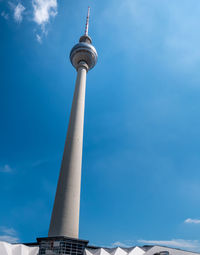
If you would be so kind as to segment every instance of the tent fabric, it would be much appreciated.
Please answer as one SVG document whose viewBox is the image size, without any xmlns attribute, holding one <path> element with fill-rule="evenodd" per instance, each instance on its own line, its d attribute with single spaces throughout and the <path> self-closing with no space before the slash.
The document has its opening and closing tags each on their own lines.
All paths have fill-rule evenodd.
<svg viewBox="0 0 200 255">
<path fill-rule="evenodd" d="M 160 246 L 153 246 L 152 248 L 145 253 L 145 255 L 152 255 L 157 254 L 161 252 L 165 251 L 169 252 L 169 255 L 197 255 L 200 253 L 194 252 L 186 251 L 179 249 L 166 247 Z"/>
<path fill-rule="evenodd" d="M 98 247 L 90 248 L 86 248 L 85 251 L 84 255 L 153 255 L 157 255 L 161 252 L 167 252 L 171 255 L 200 255 L 200 253 L 191 252 L 178 249 L 160 246 L 149 246 L 146 250 L 142 247 L 134 246 L 136 247 L 124 248 L 120 247 L 112 248 L 96 248 Z M 38 246 L 34 247 L 30 247 L 26 245 L 22 244 L 10 244 L 6 242 L 0 241 L 0 255 L 38 255 L 39 251 L 39 247 Z"/>
<path fill-rule="evenodd" d="M 6 242 L 1 242 L 0 240 L 0 255 L 38 255 L 39 248 L 37 247 L 29 247 L 25 245 L 21 244 L 10 244 Z"/>
<path fill-rule="evenodd" d="M 168 252 L 169 255 L 200 255 L 200 253 L 193 252 L 181 250 L 180 249 L 172 248 L 161 246 L 152 246 L 144 247 L 147 249 L 145 249 L 142 247 L 134 246 L 136 247 L 128 248 L 117 247 L 115 248 L 95 248 L 97 247 L 91 248 L 86 248 L 85 251 L 85 255 L 157 255 L 161 252 L 166 252 L 165 255 Z"/>
<path fill-rule="evenodd" d="M 95 249 L 87 248 L 85 250 L 85 255 L 141 255 L 145 254 L 145 251 L 139 247 L 135 246 L 137 247 L 129 248 L 130 249 L 118 247 L 114 248 L 99 248 Z"/>
</svg>

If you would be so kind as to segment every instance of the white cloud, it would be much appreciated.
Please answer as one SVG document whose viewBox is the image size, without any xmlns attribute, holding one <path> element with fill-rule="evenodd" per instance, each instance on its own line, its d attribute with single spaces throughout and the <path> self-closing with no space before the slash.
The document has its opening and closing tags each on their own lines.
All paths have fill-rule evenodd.
<svg viewBox="0 0 200 255">
<path fill-rule="evenodd" d="M 200 220 L 198 219 L 193 219 L 189 218 L 185 220 L 184 223 L 191 223 L 196 224 L 200 224 Z"/>
<path fill-rule="evenodd" d="M 128 244 L 125 242 L 124 242 L 117 241 L 113 243 L 112 246 L 113 247 L 117 247 L 115 246 L 119 247 L 117 246 L 122 247 L 127 247 L 132 245 Z"/>
<path fill-rule="evenodd" d="M 46 25 L 50 20 L 51 17 L 55 17 L 57 14 L 57 0 L 32 0 L 33 12 L 33 20 L 41 27 L 42 33 L 41 35 L 37 34 L 36 35 L 36 40 L 40 43 L 42 43 L 42 37 L 43 35 L 47 35 Z"/>
<path fill-rule="evenodd" d="M 0 241 L 4 241 L 10 243 L 18 243 L 19 242 L 19 238 L 17 237 L 10 236 L 6 235 L 0 235 Z"/>
<path fill-rule="evenodd" d="M 38 25 L 45 26 L 46 23 L 48 23 L 51 17 L 55 17 L 57 14 L 57 0 L 32 0 L 32 3 L 34 11 L 33 16 L 34 14 L 34 20 Z"/>
<path fill-rule="evenodd" d="M 1 14 L 2 17 L 7 20 L 9 19 L 9 14 L 4 11 L 2 11 Z"/>
<path fill-rule="evenodd" d="M 33 11 L 32 16 L 33 14 L 33 19 L 30 20 L 32 20 L 38 25 L 39 25 L 41 30 L 39 34 L 34 32 L 37 30 L 33 30 L 36 37 L 36 40 L 40 43 L 42 43 L 42 38 L 45 34 L 46 36 L 48 32 L 46 29 L 46 25 L 51 21 L 49 20 L 57 15 L 57 7 L 58 5 L 57 0 L 31 0 Z M 8 1 L 8 4 L 10 7 L 14 12 L 14 19 L 17 23 L 21 23 L 23 19 L 24 12 L 26 9 L 19 1 L 21 0 L 18 0 L 18 4 L 16 6 L 12 1 Z M 8 19 L 9 15 L 3 11 L 0 15 L 6 19 Z M 31 13 L 29 9 L 28 11 L 27 9 L 26 16 L 30 13 Z M 31 18 L 27 18 L 28 21 Z"/>
<path fill-rule="evenodd" d="M 1 234 L 0 237 L 0 241 L 3 241 L 11 243 L 15 243 L 19 242 L 19 238 L 17 236 L 17 232 L 12 228 L 8 228 L 4 226 L 1 226 L 0 229 Z"/>
<path fill-rule="evenodd" d="M 170 240 L 138 240 L 138 243 L 148 244 L 155 245 L 166 246 L 179 248 L 186 249 L 199 250 L 200 250 L 200 242 L 197 240 L 191 240 L 177 239 L 174 239 Z"/>
<path fill-rule="evenodd" d="M 40 43 L 42 43 L 42 37 L 38 34 L 36 34 L 36 40 Z"/>
<path fill-rule="evenodd" d="M 0 167 L 0 172 L 5 173 L 10 173 L 14 170 L 7 164 L 5 164 L 5 165 Z"/>
<path fill-rule="evenodd" d="M 116 241 L 113 243 L 112 243 L 110 247 L 131 247 L 135 246 L 136 241 L 134 240 L 124 240 L 122 241 Z"/>
<path fill-rule="evenodd" d="M 0 229 L 0 231 L 7 235 L 15 235 L 13 236 L 17 235 L 17 233 L 15 229 L 6 227 L 5 226 L 1 226 Z"/>
<path fill-rule="evenodd" d="M 21 3 L 17 3 L 19 4 L 14 8 L 14 18 L 17 23 L 21 23 L 23 19 L 23 15 L 22 17 L 24 10 L 25 12 L 25 8 Z"/>
<path fill-rule="evenodd" d="M 32 167 L 38 167 L 42 165 L 44 165 L 44 164 L 49 162 L 49 159 L 41 159 L 39 160 L 38 160 L 34 162 L 33 161 Z M 37 34 L 36 35 L 36 40 L 37 38 L 38 42 L 42 42 L 42 38 L 41 35 Z"/>
</svg>

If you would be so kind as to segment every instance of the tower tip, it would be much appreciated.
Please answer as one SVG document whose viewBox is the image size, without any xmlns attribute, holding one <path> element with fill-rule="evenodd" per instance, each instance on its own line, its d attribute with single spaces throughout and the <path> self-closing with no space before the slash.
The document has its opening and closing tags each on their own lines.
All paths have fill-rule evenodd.
<svg viewBox="0 0 200 255">
<path fill-rule="evenodd" d="M 88 11 L 86 21 L 85 34 L 87 36 L 88 36 L 89 22 L 90 12 L 90 8 L 88 5 Z"/>
</svg>

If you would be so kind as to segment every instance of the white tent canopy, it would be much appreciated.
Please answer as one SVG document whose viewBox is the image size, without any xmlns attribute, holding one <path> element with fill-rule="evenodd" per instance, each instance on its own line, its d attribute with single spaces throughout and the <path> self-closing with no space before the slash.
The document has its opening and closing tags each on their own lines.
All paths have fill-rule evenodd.
<svg viewBox="0 0 200 255">
<path fill-rule="evenodd" d="M 1 242 L 0 240 L 0 255 L 38 255 L 39 248 L 37 247 L 29 247 L 25 245 L 21 244 L 10 244 L 6 242 Z"/>
<path fill-rule="evenodd" d="M 121 248 L 122 247 L 112 248 L 100 248 L 96 249 L 86 248 L 85 251 L 85 255 L 142 255 L 146 252 L 144 250 L 139 247 L 136 246 L 131 249 Z"/>
<path fill-rule="evenodd" d="M 156 255 L 168 254 L 171 255 L 196 255 L 200 254 L 200 253 L 191 252 L 189 251 L 185 251 L 180 249 L 172 248 L 161 246 L 147 246 L 142 247 L 134 246 L 136 247 L 125 248 L 121 247 L 113 248 L 95 248 L 97 247 L 91 248 L 86 248 L 85 251 L 85 255 Z"/>
<path fill-rule="evenodd" d="M 85 254 L 83 255 L 154 255 L 158 255 L 160 252 L 160 255 L 165 254 L 174 255 L 200 255 L 200 253 L 191 252 L 178 249 L 160 246 L 150 246 L 147 248 L 135 246 L 136 247 L 124 248 L 120 247 L 114 248 L 100 248 L 89 246 L 91 247 L 89 247 L 85 249 Z M 0 255 L 38 255 L 39 251 L 39 247 L 38 246 L 32 247 L 26 246 L 28 245 L 18 244 L 10 244 L 6 242 L 0 241 Z"/>
</svg>

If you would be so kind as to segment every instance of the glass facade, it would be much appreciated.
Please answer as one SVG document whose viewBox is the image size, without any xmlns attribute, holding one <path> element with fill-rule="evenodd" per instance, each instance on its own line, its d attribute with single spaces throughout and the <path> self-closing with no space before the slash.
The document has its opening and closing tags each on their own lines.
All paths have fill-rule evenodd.
<svg viewBox="0 0 200 255">
<path fill-rule="evenodd" d="M 58 255 L 56 254 L 64 255 L 68 254 L 69 255 L 83 255 L 84 253 L 85 248 L 87 245 L 88 241 L 83 241 L 78 239 L 60 238 L 40 238 L 38 239 L 39 245 L 39 255 Z"/>
</svg>

